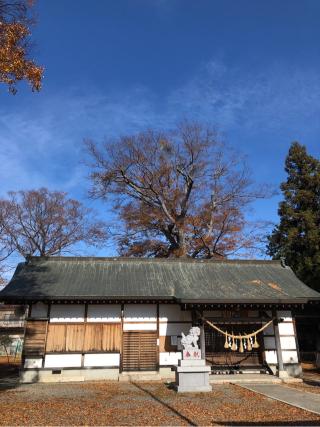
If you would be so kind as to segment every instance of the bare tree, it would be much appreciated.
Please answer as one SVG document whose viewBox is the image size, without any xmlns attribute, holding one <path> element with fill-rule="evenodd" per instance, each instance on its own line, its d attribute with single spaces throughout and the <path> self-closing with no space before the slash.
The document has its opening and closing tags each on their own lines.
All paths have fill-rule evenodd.
<svg viewBox="0 0 320 427">
<path fill-rule="evenodd" d="M 17 252 L 24 257 L 31 255 L 49 256 L 64 253 L 81 241 L 91 245 L 99 245 L 105 242 L 107 234 L 105 224 L 94 220 L 91 211 L 85 207 L 78 201 L 68 198 L 66 193 L 41 188 L 37 190 L 13 192 L 8 193 L 8 199 L 0 201 L 0 227 L 3 231 L 0 235 L 2 246 L 8 253 Z"/>
<path fill-rule="evenodd" d="M 106 142 L 102 148 L 92 141 L 86 141 L 91 160 L 92 197 L 112 200 L 115 208 L 124 225 L 124 232 L 117 236 L 121 255 L 131 256 L 171 256 L 182 257 L 187 256 L 208 258 L 226 256 L 241 250 L 247 250 L 257 243 L 257 234 L 248 229 L 249 225 L 245 218 L 245 210 L 254 199 L 267 196 L 266 188 L 254 189 L 250 177 L 250 173 L 243 159 L 235 154 L 219 141 L 214 130 L 196 123 L 185 122 L 171 132 L 148 131 L 132 136 L 126 136 L 112 142 Z"/>
</svg>

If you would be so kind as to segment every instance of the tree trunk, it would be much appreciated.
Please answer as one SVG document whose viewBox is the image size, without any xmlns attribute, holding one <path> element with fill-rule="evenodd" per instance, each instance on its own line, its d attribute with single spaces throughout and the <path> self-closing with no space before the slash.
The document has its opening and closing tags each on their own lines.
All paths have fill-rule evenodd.
<svg viewBox="0 0 320 427">
<path fill-rule="evenodd" d="M 177 257 L 187 257 L 187 250 L 185 237 L 185 233 L 183 229 L 183 225 L 178 228 L 177 237 L 177 244 L 178 242 L 177 248 L 174 252 L 174 255 Z"/>
</svg>

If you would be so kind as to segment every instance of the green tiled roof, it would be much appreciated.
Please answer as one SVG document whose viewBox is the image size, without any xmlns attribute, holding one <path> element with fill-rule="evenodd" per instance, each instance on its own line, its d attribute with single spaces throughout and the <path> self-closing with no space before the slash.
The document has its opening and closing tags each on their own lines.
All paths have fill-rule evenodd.
<svg viewBox="0 0 320 427">
<path fill-rule="evenodd" d="M 45 299 L 49 300 L 70 299 L 84 300 L 121 299 L 170 299 L 182 302 L 237 302 L 306 302 L 312 300 L 320 300 L 320 294 L 305 285 L 296 277 L 291 269 L 276 261 L 244 260 L 208 261 L 184 259 L 103 258 L 73 257 L 54 257 L 48 258 L 32 257 L 29 262 L 19 264 L 9 284 L 0 293 L 0 300 L 5 301 L 19 300 L 24 301 Z"/>
</svg>

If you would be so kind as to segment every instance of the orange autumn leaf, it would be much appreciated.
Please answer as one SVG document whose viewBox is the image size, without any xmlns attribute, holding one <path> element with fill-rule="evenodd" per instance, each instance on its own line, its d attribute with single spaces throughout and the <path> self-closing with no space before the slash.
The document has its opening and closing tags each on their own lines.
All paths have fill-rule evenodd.
<svg viewBox="0 0 320 427">
<path fill-rule="evenodd" d="M 19 81 L 24 80 L 28 81 L 31 86 L 33 91 L 39 91 L 41 88 L 41 84 L 44 68 L 36 64 L 34 60 L 29 58 L 30 54 L 30 26 L 33 22 L 27 17 L 30 6 L 30 2 L 18 1 L 11 4 L 0 1 L 0 82 L 7 84 L 11 93 L 15 94 L 17 91 L 16 86 Z"/>
</svg>

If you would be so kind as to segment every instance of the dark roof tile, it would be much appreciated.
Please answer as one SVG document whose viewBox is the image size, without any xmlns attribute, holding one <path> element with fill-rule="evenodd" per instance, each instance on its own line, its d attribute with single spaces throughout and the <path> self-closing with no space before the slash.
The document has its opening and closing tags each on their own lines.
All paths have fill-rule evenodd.
<svg viewBox="0 0 320 427">
<path fill-rule="evenodd" d="M 184 259 L 93 258 L 83 257 L 54 257 L 48 258 L 32 257 L 28 263 L 19 264 L 11 281 L 0 294 L 0 300 L 8 301 L 16 299 L 22 300 L 55 299 L 150 298 L 175 299 L 182 301 L 238 301 L 283 301 L 320 299 L 320 294 L 305 285 L 297 278 L 289 267 L 284 267 L 277 261 L 244 260 L 207 261 Z"/>
</svg>

